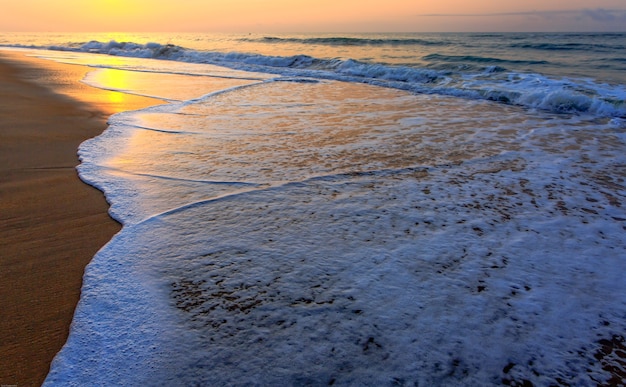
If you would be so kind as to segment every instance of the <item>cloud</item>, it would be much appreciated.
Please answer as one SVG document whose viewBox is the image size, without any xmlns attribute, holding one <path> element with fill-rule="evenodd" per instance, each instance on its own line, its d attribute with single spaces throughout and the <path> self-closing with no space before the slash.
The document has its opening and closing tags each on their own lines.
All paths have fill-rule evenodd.
<svg viewBox="0 0 626 387">
<path fill-rule="evenodd" d="M 425 17 L 472 17 L 509 16 L 525 16 L 543 14 L 553 14 L 570 12 L 572 11 L 544 11 L 540 12 L 532 11 L 526 12 L 513 12 L 491 13 L 463 13 L 429 14 L 420 14 L 416 16 Z"/>
<path fill-rule="evenodd" d="M 581 11 L 581 15 L 585 18 L 590 18 L 595 21 L 606 22 L 612 22 L 621 20 L 626 22 L 626 10 L 606 9 L 600 8 L 595 9 L 586 9 Z"/>
<path fill-rule="evenodd" d="M 560 17 L 575 17 L 581 19 L 591 19 L 595 21 L 612 22 L 622 20 L 626 20 L 626 9 L 611 9 L 598 8 L 594 9 L 566 10 L 531 11 L 513 12 L 485 13 L 461 13 L 439 14 L 421 14 L 416 16 L 425 17 L 491 17 L 514 16 L 525 16 L 549 18 Z"/>
<path fill-rule="evenodd" d="M 533 31 L 594 32 L 626 32 L 626 9 L 614 8 L 602 8 L 589 8 L 539 11 L 535 10 L 506 12 L 478 13 L 437 13 L 414 15 L 420 19 L 420 25 L 425 29 L 436 31 L 442 30 L 467 31 L 479 31 L 483 32 L 494 31 Z"/>
</svg>

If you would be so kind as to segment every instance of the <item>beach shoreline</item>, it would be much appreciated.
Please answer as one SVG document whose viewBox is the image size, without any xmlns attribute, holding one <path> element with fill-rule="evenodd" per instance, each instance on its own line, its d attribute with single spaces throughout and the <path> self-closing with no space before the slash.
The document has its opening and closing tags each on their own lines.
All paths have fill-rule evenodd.
<svg viewBox="0 0 626 387">
<path fill-rule="evenodd" d="M 2 50 L 0 54 L 0 183 L 0 275 L 0 309 L 3 313 L 0 323 L 0 385 L 39 386 L 46 377 L 53 358 L 66 341 L 75 308 L 79 299 L 84 269 L 94 255 L 120 229 L 120 225 L 109 217 L 107 204 L 101 192 L 81 181 L 76 172 L 78 146 L 84 140 L 96 136 L 106 129 L 107 118 L 116 112 L 138 109 L 162 103 L 158 100 L 97 89 L 79 82 L 91 68 L 85 66 L 61 64 L 46 60 L 26 56 L 20 51 Z"/>
<path fill-rule="evenodd" d="M 3 351 L 30 376 L 29 364 L 41 345 L 33 332 L 47 331 L 61 304 L 46 298 L 65 297 L 67 262 L 83 239 L 94 251 L 120 230 L 85 266 L 76 264 L 78 304 L 70 300 L 64 333 L 74 311 L 70 333 L 45 378 L 49 385 L 122 385 L 327 384 L 601 385 L 622 382 L 626 283 L 620 274 L 626 271 L 625 142 L 623 81 L 608 85 L 613 73 L 598 70 L 583 52 L 571 54 L 570 43 L 593 48 L 596 37 L 546 36 L 541 40 L 563 59 L 562 71 L 528 63 L 526 46 L 537 47 L 536 35 L 455 35 L 411 36 L 356 35 L 361 44 L 338 47 L 325 36 L 314 37 L 336 52 L 346 50 L 338 61 L 308 56 L 310 41 L 297 36 L 278 42 L 237 37 L 256 53 L 240 55 L 237 45 L 216 53 L 211 36 L 189 35 L 180 41 L 152 33 L 152 43 L 102 43 L 77 36 L 56 37 L 55 50 L 12 50 L 54 60 L 44 63 L 18 57 L 6 87 L 0 87 L 8 102 L 0 106 L 13 123 L 0 132 L 1 197 L 14 198 L 0 214 L 7 240 L 3 271 L 26 282 L 8 282 L 10 298 Z M 106 117 L 118 110 L 133 110 L 129 95 L 93 89 L 75 81 L 83 76 L 89 86 L 160 97 L 169 103 L 109 117 L 105 133 L 80 144 L 80 178 L 105 192 L 111 206 L 108 212 L 125 227 L 110 230 L 99 245 L 87 240 L 96 227 L 82 226 L 92 217 L 60 207 L 68 194 L 73 204 L 82 202 L 68 182 L 76 182 L 76 148 L 84 138 L 83 115 L 95 122 L 94 135 L 104 130 Z M 399 56 L 398 45 L 406 47 L 408 70 L 386 62 L 389 52 Z M 51 350 L 39 380 L 31 383 L 15 375 L 0 384 L 39 384 L 57 348 Z M 616 36 L 606 56 L 617 60 L 626 35 Z M 422 47 L 431 47 L 434 61 L 424 67 Z M 441 56 L 439 50 L 454 50 L 456 56 Z M 56 65 L 54 59 L 83 65 Z M 35 90 L 23 82 L 48 86 Z M 581 80 L 580 67 L 592 77 Z M 372 57 L 361 63 L 365 50 Z M 4 195 L 16 186 L 18 194 Z M 382 38 L 371 46 L 371 36 Z"/>
</svg>

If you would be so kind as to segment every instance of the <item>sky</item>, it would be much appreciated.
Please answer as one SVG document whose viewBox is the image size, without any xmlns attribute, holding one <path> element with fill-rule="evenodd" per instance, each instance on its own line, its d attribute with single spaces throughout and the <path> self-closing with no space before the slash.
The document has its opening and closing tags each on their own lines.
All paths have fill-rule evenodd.
<svg viewBox="0 0 626 387">
<path fill-rule="evenodd" d="M 31 32 L 446 32 L 539 31 L 543 32 L 562 31 L 626 31 L 626 0 L 472 0 L 221 0 L 0 0 L 0 31 Z"/>
</svg>

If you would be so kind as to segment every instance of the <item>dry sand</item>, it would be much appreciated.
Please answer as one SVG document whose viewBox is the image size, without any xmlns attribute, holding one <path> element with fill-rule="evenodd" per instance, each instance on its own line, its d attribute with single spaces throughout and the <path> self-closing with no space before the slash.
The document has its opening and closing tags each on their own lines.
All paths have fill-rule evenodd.
<svg viewBox="0 0 626 387">
<path fill-rule="evenodd" d="M 65 343 L 76 304 L 79 298 L 84 268 L 94 255 L 121 227 L 107 215 L 108 205 L 100 192 L 79 180 L 75 168 L 78 163 L 76 151 L 81 142 L 102 132 L 106 127 L 106 120 L 113 113 L 157 104 L 161 101 L 140 97 L 131 97 L 90 87 L 79 82 L 90 68 L 82 66 L 59 64 L 41 59 L 29 58 L 18 52 L 0 50 L 0 385 L 37 386 L 43 382 L 53 358 Z"/>
</svg>

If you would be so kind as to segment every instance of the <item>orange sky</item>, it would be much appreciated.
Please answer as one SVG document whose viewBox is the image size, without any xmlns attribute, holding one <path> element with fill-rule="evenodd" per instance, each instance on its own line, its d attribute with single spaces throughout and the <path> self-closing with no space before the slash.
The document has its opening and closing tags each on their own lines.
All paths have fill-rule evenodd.
<svg viewBox="0 0 626 387">
<path fill-rule="evenodd" d="M 0 31 L 42 31 L 75 32 L 106 31 L 144 32 L 364 32 L 425 31 L 554 31 L 626 30 L 626 2 L 622 0 L 596 0 L 592 1 L 570 0 L 532 0 L 518 1 L 486 0 L 293 0 L 56 0 L 1 0 Z"/>
</svg>

